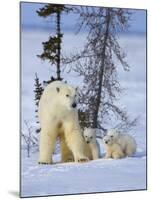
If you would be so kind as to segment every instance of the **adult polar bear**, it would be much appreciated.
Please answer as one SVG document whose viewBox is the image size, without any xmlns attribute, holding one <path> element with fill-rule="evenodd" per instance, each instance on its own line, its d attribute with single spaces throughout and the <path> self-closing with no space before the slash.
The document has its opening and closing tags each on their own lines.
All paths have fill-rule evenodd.
<svg viewBox="0 0 151 200">
<path fill-rule="evenodd" d="M 39 164 L 52 164 L 52 156 L 56 142 L 57 137 L 59 137 L 61 145 L 61 161 L 66 162 L 69 160 L 74 159 L 75 162 L 81 162 L 89 160 L 84 154 L 84 141 L 80 129 L 78 118 L 78 113 L 76 107 L 76 102 L 77 98 L 76 89 L 67 84 L 60 81 L 54 81 L 47 86 L 44 91 L 39 102 L 39 109 L 38 111 L 41 128 L 40 137 L 39 160 Z"/>
</svg>

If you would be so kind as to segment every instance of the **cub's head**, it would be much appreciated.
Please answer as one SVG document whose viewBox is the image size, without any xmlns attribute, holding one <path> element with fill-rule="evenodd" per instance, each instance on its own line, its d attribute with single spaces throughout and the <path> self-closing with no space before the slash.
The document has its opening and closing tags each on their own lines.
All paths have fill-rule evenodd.
<svg viewBox="0 0 151 200">
<path fill-rule="evenodd" d="M 118 139 L 120 132 L 116 129 L 108 129 L 107 132 L 107 136 L 109 136 L 112 140 L 116 141 Z"/>
<path fill-rule="evenodd" d="M 71 109 L 73 109 L 77 108 L 78 97 L 77 88 L 75 88 L 66 84 L 63 84 L 58 87 L 56 87 L 57 96 L 58 102 L 59 100 L 59 104 L 60 104 L 70 110 Z"/>
<path fill-rule="evenodd" d="M 85 128 L 83 134 L 84 138 L 87 144 L 88 142 L 88 144 L 94 141 L 96 137 L 96 133 L 95 129 L 89 128 Z"/>
<path fill-rule="evenodd" d="M 103 137 L 103 143 L 106 145 L 112 145 L 114 142 L 113 138 L 108 135 L 107 135 Z"/>
</svg>

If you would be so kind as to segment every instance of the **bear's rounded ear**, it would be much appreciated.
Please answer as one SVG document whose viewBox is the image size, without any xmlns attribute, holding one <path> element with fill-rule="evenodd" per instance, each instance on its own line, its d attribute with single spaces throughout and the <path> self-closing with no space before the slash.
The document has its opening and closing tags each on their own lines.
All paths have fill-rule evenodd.
<svg viewBox="0 0 151 200">
<path fill-rule="evenodd" d="M 58 93 L 60 90 L 60 88 L 58 87 L 56 89 Z"/>
<path fill-rule="evenodd" d="M 75 89 L 77 92 L 79 88 L 77 87 Z"/>
<path fill-rule="evenodd" d="M 84 127 L 83 130 L 84 133 L 87 129 L 87 127 Z"/>
<path fill-rule="evenodd" d="M 93 134 L 96 135 L 96 129 L 93 129 Z"/>
<path fill-rule="evenodd" d="M 112 131 L 116 133 L 119 132 L 118 128 L 115 128 L 111 129 Z"/>
</svg>

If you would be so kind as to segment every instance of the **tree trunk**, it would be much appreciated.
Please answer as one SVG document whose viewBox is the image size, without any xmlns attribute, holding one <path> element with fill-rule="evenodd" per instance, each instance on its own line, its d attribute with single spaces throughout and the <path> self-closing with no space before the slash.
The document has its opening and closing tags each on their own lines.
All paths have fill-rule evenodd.
<svg viewBox="0 0 151 200">
<path fill-rule="evenodd" d="M 60 56 L 61 52 L 60 54 L 61 50 L 60 37 L 61 33 L 60 35 L 60 11 L 58 11 L 57 14 L 57 30 L 58 44 L 58 49 L 57 64 L 57 79 L 60 80 L 61 79 L 60 74 L 61 70 L 60 72 Z"/>
<path fill-rule="evenodd" d="M 106 11 L 106 29 L 104 34 L 104 38 L 103 47 L 102 51 L 100 55 L 101 55 L 100 57 L 102 60 L 100 68 L 99 79 L 98 89 L 97 93 L 96 102 L 93 118 L 93 127 L 96 128 L 98 127 L 98 115 L 101 102 L 101 98 L 102 90 L 103 78 L 105 65 L 105 61 L 106 45 L 107 41 L 109 32 L 110 20 L 110 9 L 109 7 Z"/>
<path fill-rule="evenodd" d="M 27 148 L 27 156 L 29 159 L 30 155 L 30 145 L 28 143 Z"/>
</svg>

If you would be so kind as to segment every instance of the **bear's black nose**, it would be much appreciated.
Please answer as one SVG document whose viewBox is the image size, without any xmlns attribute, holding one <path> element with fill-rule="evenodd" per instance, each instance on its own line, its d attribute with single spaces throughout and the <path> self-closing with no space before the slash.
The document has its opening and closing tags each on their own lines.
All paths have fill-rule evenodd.
<svg viewBox="0 0 151 200">
<path fill-rule="evenodd" d="M 105 141 L 106 145 L 108 142 L 109 141 Z"/>
<path fill-rule="evenodd" d="M 74 108 L 78 105 L 75 103 L 73 103 L 72 106 Z"/>
</svg>

